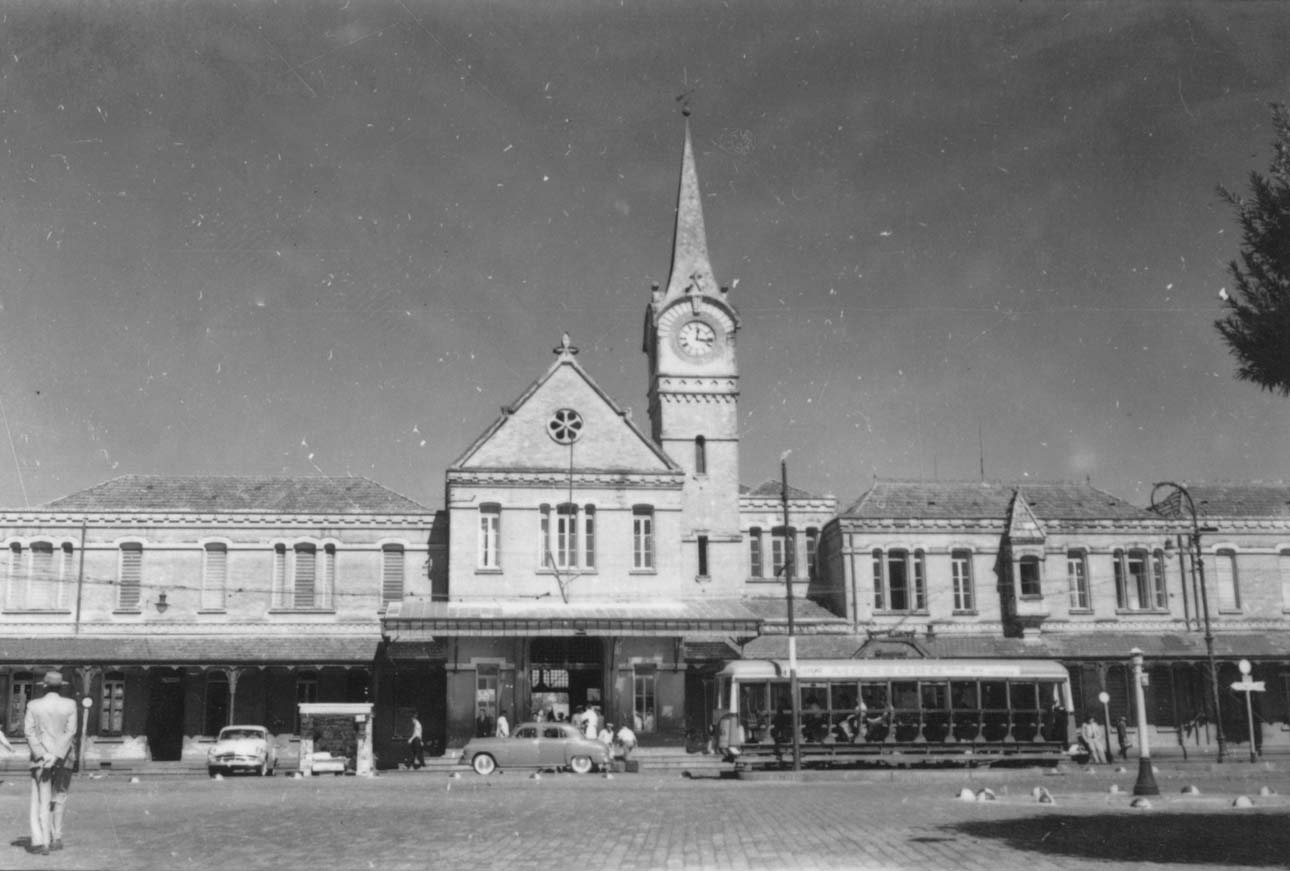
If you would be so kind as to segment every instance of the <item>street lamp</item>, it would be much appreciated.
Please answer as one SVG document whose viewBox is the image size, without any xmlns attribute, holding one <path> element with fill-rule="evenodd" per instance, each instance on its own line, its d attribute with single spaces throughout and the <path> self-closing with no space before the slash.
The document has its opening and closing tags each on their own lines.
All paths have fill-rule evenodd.
<svg viewBox="0 0 1290 871">
<path fill-rule="evenodd" d="M 1201 532 L 1216 532 L 1216 527 L 1200 527 L 1194 502 L 1186 487 L 1173 482 L 1160 482 L 1153 486 L 1150 509 L 1164 518 L 1179 519 L 1185 513 L 1190 518 L 1192 529 L 1191 539 L 1193 580 L 1199 589 L 1212 699 L 1218 744 L 1217 762 L 1222 764 L 1226 755 L 1226 746 L 1221 715 L 1217 668 L 1214 653 L 1214 638 L 1211 628 L 1204 572 L 1204 563 L 1201 542 Z M 1163 498 L 1157 498 L 1163 492 Z"/>
<path fill-rule="evenodd" d="M 1133 671 L 1134 696 L 1140 748 L 1138 777 L 1134 787 L 1134 796 L 1152 796 L 1159 795 L 1159 789 L 1154 779 L 1153 767 L 1151 763 L 1143 687 L 1143 652 L 1135 647 L 1130 651 Z"/>
</svg>

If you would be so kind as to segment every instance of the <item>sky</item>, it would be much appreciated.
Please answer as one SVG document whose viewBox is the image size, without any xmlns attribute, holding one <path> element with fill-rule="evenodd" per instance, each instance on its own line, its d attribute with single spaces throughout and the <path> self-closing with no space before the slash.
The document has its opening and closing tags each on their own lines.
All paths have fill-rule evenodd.
<svg viewBox="0 0 1290 871">
<path fill-rule="evenodd" d="M 850 503 L 878 479 L 1084 480 L 1143 505 L 1154 481 L 1290 481 L 1290 401 L 1234 379 L 1235 364 L 1213 327 L 1241 237 L 1217 185 L 1240 191 L 1272 159 L 1271 101 L 1290 101 L 1290 19 L 1283 3 L 671 2 L 348 0 L 2 2 L 0 17 L 0 506 L 31 507 L 123 474 L 363 475 L 433 508 L 442 506 L 445 469 L 544 371 L 567 330 L 588 373 L 646 427 L 647 364 L 640 345 L 651 283 L 667 281 L 687 95 L 713 269 L 741 314 L 741 475 L 749 486 L 777 477 L 786 450 L 791 485 Z"/>
</svg>

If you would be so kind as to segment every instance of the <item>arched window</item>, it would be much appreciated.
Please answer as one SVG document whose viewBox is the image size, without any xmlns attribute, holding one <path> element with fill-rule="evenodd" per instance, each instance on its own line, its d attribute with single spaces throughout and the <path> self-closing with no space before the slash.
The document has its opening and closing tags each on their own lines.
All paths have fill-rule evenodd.
<svg viewBox="0 0 1290 871">
<path fill-rule="evenodd" d="M 700 434 L 694 439 L 695 451 L 694 462 L 696 475 L 703 475 L 707 474 L 706 464 L 706 438 Z"/>
<path fill-rule="evenodd" d="M 958 612 L 972 612 L 975 608 L 974 585 L 972 567 L 972 552 L 965 549 L 956 549 L 951 552 L 951 563 L 954 600 L 953 609 Z"/>
<path fill-rule="evenodd" d="M 654 510 L 652 506 L 644 505 L 635 505 L 633 509 L 633 569 L 640 571 L 646 571 L 655 569 L 654 550 Z"/>
<path fill-rule="evenodd" d="M 1167 606 L 1167 594 L 1162 551 L 1149 552 L 1143 548 L 1118 549 L 1113 552 L 1114 571 L 1117 599 L 1117 607 L 1121 610 L 1165 610 Z"/>
<path fill-rule="evenodd" d="M 876 610 L 894 612 L 926 611 L 926 592 L 925 559 L 923 551 L 894 548 L 889 550 L 874 549 L 872 553 L 874 580 L 874 606 Z"/>
<path fill-rule="evenodd" d="M 478 567 L 482 569 L 500 569 L 500 534 L 501 506 L 496 504 L 485 504 L 480 506 L 479 513 Z"/>
<path fill-rule="evenodd" d="M 749 532 L 749 575 L 753 578 L 764 578 L 764 562 L 762 532 L 761 527 L 752 527 Z"/>
<path fill-rule="evenodd" d="M 1239 579 L 1236 567 L 1236 552 L 1231 549 L 1219 549 L 1216 553 L 1214 558 L 1219 611 L 1241 611 L 1241 601 L 1239 587 Z"/>
<path fill-rule="evenodd" d="M 226 604 L 225 600 L 228 568 L 227 557 L 227 546 L 222 543 L 207 543 L 204 548 L 204 559 L 201 596 L 201 609 L 206 610 L 223 610 Z"/>
</svg>

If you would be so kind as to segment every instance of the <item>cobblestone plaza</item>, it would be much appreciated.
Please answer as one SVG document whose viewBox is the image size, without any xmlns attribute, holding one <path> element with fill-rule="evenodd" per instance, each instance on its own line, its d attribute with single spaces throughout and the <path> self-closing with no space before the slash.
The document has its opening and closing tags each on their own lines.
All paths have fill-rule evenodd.
<svg viewBox="0 0 1290 871">
<path fill-rule="evenodd" d="M 1059 777 L 1038 772 L 875 772 L 849 780 L 790 782 L 773 780 L 741 781 L 670 773 L 592 776 L 503 774 L 484 779 L 471 774 L 397 773 L 369 779 L 346 777 L 209 780 L 205 777 L 116 774 L 74 782 L 63 851 L 46 857 L 28 855 L 22 848 L 27 802 L 26 779 L 11 776 L 0 785 L 0 812 L 11 830 L 0 868 L 101 869 L 389 869 L 412 868 L 530 869 L 938 869 L 1244 868 L 1284 867 L 1290 836 L 1284 821 L 1290 802 L 1290 777 L 1281 763 L 1166 768 L 1157 775 L 1161 793 L 1149 810 L 1130 809 L 1136 769 L 1071 770 Z M 994 791 L 995 801 L 965 801 L 958 797 L 963 788 Z M 1052 791 L 1055 804 L 1038 804 L 1031 793 L 1037 785 Z M 1254 808 L 1237 809 L 1230 806 L 1237 795 L 1251 795 Z M 1188 783 L 1200 787 L 1199 796 L 1181 794 Z M 1278 794 L 1259 796 L 1262 786 Z"/>
</svg>

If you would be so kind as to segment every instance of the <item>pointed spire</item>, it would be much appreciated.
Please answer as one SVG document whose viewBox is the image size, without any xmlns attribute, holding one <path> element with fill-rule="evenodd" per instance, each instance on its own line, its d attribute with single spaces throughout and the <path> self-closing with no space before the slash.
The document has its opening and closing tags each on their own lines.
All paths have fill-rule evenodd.
<svg viewBox="0 0 1290 871">
<path fill-rule="evenodd" d="M 684 149 L 676 213 L 671 271 L 666 289 L 666 297 L 671 298 L 689 293 L 701 293 L 717 297 L 719 290 L 709 260 L 702 206 L 687 109 L 686 114 Z"/>
</svg>

